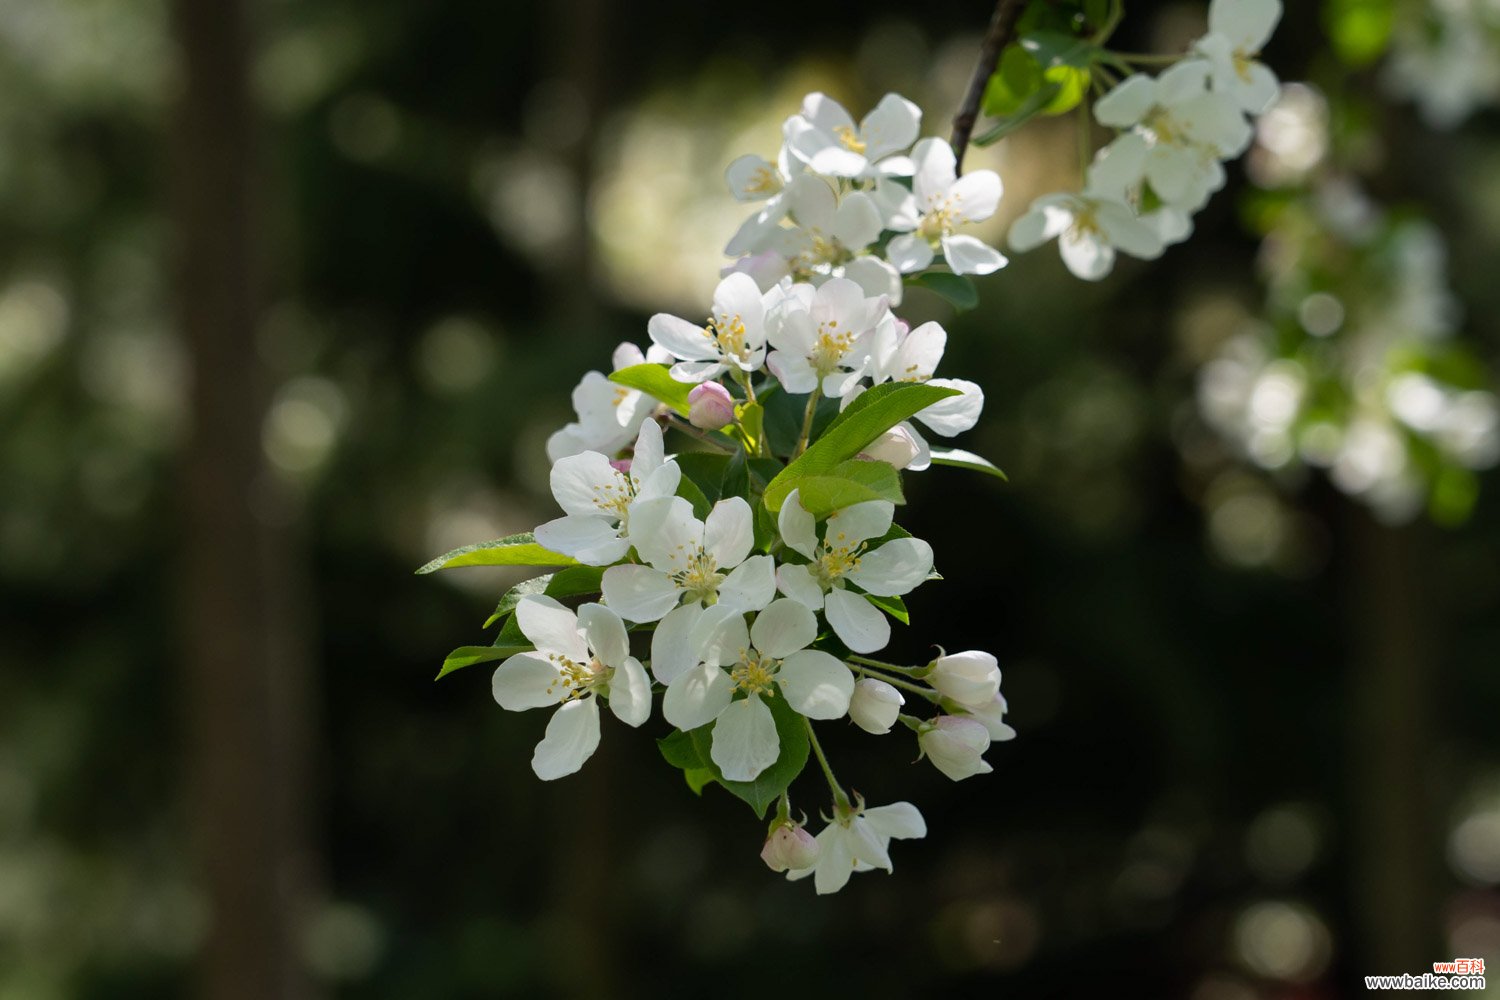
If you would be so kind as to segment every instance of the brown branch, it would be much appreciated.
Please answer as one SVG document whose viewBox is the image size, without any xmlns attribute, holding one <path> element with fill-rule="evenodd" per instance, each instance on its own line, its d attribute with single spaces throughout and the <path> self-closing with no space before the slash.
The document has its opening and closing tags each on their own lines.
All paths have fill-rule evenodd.
<svg viewBox="0 0 1500 1000">
<path fill-rule="evenodd" d="M 980 55 L 963 102 L 954 118 L 950 142 L 955 154 L 957 171 L 961 174 L 963 161 L 979 112 L 980 104 L 988 81 L 997 66 L 1002 51 L 1014 38 L 1016 24 L 1025 6 L 1025 0 L 998 0 L 980 49 Z"/>
</svg>

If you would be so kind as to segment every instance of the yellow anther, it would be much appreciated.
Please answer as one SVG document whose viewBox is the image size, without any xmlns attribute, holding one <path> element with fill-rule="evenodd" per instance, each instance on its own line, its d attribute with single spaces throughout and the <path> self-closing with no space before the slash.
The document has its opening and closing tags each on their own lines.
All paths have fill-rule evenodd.
<svg viewBox="0 0 1500 1000">
<path fill-rule="evenodd" d="M 867 145 L 859 139 L 858 134 L 849 126 L 836 126 L 834 130 L 844 148 L 861 155 L 866 151 Z"/>
</svg>

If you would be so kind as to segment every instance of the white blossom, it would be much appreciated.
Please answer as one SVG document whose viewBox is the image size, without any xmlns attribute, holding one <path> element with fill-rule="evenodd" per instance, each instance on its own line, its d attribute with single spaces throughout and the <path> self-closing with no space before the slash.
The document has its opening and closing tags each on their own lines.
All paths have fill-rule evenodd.
<svg viewBox="0 0 1500 1000">
<path fill-rule="evenodd" d="M 566 515 L 537 527 L 535 539 L 546 548 L 572 557 L 588 565 L 605 566 L 620 560 L 631 546 L 625 536 L 632 507 L 640 501 L 673 496 L 680 482 L 680 470 L 676 463 L 664 460 L 662 432 L 654 420 L 642 424 L 627 471 L 623 471 L 604 454 L 591 451 L 561 459 L 553 465 L 550 476 L 552 493 Z"/>
<path fill-rule="evenodd" d="M 915 806 L 907 802 L 898 802 L 887 806 L 865 807 L 862 802 L 857 809 L 842 811 L 816 838 L 819 850 L 816 862 L 812 866 L 788 871 L 787 878 L 796 881 L 813 875 L 816 892 L 821 895 L 837 892 L 846 885 L 852 873 L 880 869 L 891 872 L 893 867 L 889 854 L 889 844 L 892 839 L 919 839 L 927 834 L 925 821 Z"/>
<path fill-rule="evenodd" d="M 603 697 L 616 717 L 631 727 L 638 727 L 650 716 L 651 684 L 640 662 L 630 655 L 627 633 L 619 617 L 598 603 L 583 605 L 576 614 L 551 598 L 527 595 L 515 608 L 517 624 L 537 650 L 513 655 L 497 666 L 492 679 L 492 695 L 503 708 L 514 711 L 558 705 L 533 756 L 532 768 L 540 779 L 551 780 L 576 772 L 597 747 L 600 737 L 598 698 Z"/>
<path fill-rule="evenodd" d="M 1215 91 L 1230 97 L 1243 110 L 1253 114 L 1263 113 L 1275 100 L 1279 87 L 1275 74 L 1258 60 L 1261 49 L 1270 38 L 1282 15 L 1282 0 L 1212 0 L 1209 10 L 1209 34 L 1197 42 L 1195 49 L 1209 61 Z"/>
<path fill-rule="evenodd" d="M 603 602 L 632 622 L 660 622 L 652 637 L 652 672 L 665 684 L 699 661 L 691 638 L 704 606 L 724 606 L 743 612 L 763 609 L 775 596 L 774 560 L 768 555 L 749 556 L 754 542 L 753 513 L 744 498 L 733 497 L 717 502 L 703 522 L 694 517 L 691 504 L 678 496 L 640 503 L 632 512 L 629 540 L 645 563 L 612 566 L 602 575 Z"/>
<path fill-rule="evenodd" d="M 701 661 L 669 682 L 663 700 L 663 713 L 669 723 L 685 731 L 714 722 L 709 755 L 728 781 L 750 781 L 775 762 L 781 752 L 774 717 L 763 699 L 780 695 L 795 712 L 812 719 L 834 719 L 846 714 L 854 685 L 852 673 L 832 654 L 807 648 L 818 636 L 817 622 L 810 609 L 785 597 L 771 602 L 747 629 L 742 611 L 719 604 L 701 614 L 691 639 Z"/>
<path fill-rule="evenodd" d="M 793 284 L 773 311 L 767 336 L 774 349 L 767 358 L 767 366 L 788 393 L 805 394 L 818 389 L 831 398 L 842 398 L 866 373 L 875 325 L 888 311 L 887 299 L 867 297 L 859 285 L 848 279 L 834 278 L 816 288 L 808 284 Z"/>
<path fill-rule="evenodd" d="M 985 220 L 995 213 L 1002 193 L 1000 177 L 992 171 L 978 170 L 958 177 L 956 157 L 950 145 L 942 138 L 928 138 L 916 143 L 912 156 L 915 170 L 910 191 L 891 181 L 881 181 L 876 194 L 885 210 L 887 228 L 903 234 L 892 239 L 886 249 L 887 258 L 902 273 L 918 272 L 932 265 L 936 251 L 940 249 L 950 270 L 958 274 L 987 274 L 1004 267 L 1008 260 L 1000 253 L 975 237 L 955 234 L 961 224 Z"/>
<path fill-rule="evenodd" d="M 572 402 L 577 419 L 552 435 L 545 446 L 549 460 L 555 462 L 568 456 L 591 450 L 612 456 L 634 439 L 643 423 L 659 408 L 657 401 L 642 392 L 616 384 L 597 371 L 587 372 L 572 392 Z M 645 354 L 634 344 L 622 343 L 615 350 L 612 361 L 613 372 L 644 363 L 667 363 L 672 356 L 654 344 Z"/>
<path fill-rule="evenodd" d="M 784 563 L 776 570 L 776 583 L 781 592 L 812 610 L 823 610 L 827 621 L 842 642 L 854 653 L 871 653 L 883 648 L 890 639 L 890 625 L 884 614 L 862 594 L 846 589 L 850 583 L 868 594 L 885 598 L 909 593 L 932 573 L 933 553 L 927 542 L 906 536 L 876 543 L 891 527 L 895 505 L 883 500 L 862 502 L 835 512 L 827 518 L 822 539 L 817 536 L 815 518 L 801 505 L 800 490 L 793 490 L 785 499 L 779 515 L 779 529 L 785 545 L 808 560 L 805 564 Z"/>
<path fill-rule="evenodd" d="M 670 369 L 672 377 L 685 382 L 701 382 L 715 378 L 727 370 L 743 373 L 755 372 L 762 366 L 765 355 L 764 305 L 760 289 L 749 276 L 735 273 L 723 278 L 715 290 L 711 315 L 703 327 L 663 312 L 652 316 L 648 324 L 650 339 L 680 361 Z"/>
<path fill-rule="evenodd" d="M 1079 278 L 1092 281 L 1103 279 L 1113 268 L 1118 250 L 1143 259 L 1155 259 L 1165 250 L 1162 237 L 1155 228 L 1136 217 L 1130 206 L 1118 198 L 1086 192 L 1081 194 L 1060 193 L 1043 196 L 1034 201 L 1029 211 L 1014 223 L 1009 234 L 1010 247 L 1018 252 L 1028 251 L 1056 237 L 1064 263 Z"/>
<path fill-rule="evenodd" d="M 857 127 L 849 114 L 840 104 L 821 93 L 811 93 L 804 99 L 800 113 L 788 119 L 782 128 L 787 147 L 813 171 L 830 177 L 865 178 L 880 176 L 906 176 L 912 173 L 912 162 L 901 154 L 916 140 L 920 129 L 921 111 L 914 103 L 894 93 L 887 94 Z"/>
</svg>

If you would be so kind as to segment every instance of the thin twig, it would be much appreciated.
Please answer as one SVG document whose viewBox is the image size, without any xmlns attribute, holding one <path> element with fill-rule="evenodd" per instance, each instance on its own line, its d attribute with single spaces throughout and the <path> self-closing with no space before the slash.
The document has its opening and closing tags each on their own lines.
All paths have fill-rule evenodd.
<svg viewBox="0 0 1500 1000">
<path fill-rule="evenodd" d="M 977 121 L 981 101 L 988 81 L 997 66 L 1002 51 L 1013 39 L 1017 22 L 1025 6 L 1025 0 L 998 0 L 980 49 L 980 55 L 963 102 L 954 118 L 950 142 L 955 154 L 957 172 L 961 173 L 963 161 L 973 129 Z"/>
</svg>

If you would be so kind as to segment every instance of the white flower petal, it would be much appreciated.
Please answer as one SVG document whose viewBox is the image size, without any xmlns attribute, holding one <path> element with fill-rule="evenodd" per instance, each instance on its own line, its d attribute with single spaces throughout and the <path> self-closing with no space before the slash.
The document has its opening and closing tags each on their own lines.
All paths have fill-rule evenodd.
<svg viewBox="0 0 1500 1000">
<path fill-rule="evenodd" d="M 884 500 L 872 500 L 851 505 L 836 512 L 828 518 L 824 542 L 830 547 L 853 547 L 865 541 L 882 536 L 890 529 L 894 515 L 894 504 Z"/>
<path fill-rule="evenodd" d="M 792 490 L 785 499 L 778 518 L 778 528 L 784 542 L 795 551 L 809 559 L 816 558 L 817 541 L 815 533 L 815 519 L 801 504 L 799 490 Z"/>
<path fill-rule="evenodd" d="M 915 839 L 925 837 L 927 832 L 925 821 L 917 808 L 909 802 L 903 801 L 883 806 L 868 808 L 863 812 L 863 817 L 873 831 L 880 836 L 893 839 Z"/>
<path fill-rule="evenodd" d="M 926 240 L 914 234 L 906 234 L 892 238 L 886 248 L 886 255 L 891 264 L 904 274 L 923 270 L 931 264 L 934 258 L 933 250 Z"/>
<path fill-rule="evenodd" d="M 565 692 L 560 682 L 561 676 L 556 666 L 540 653 L 526 652 L 514 655 L 503 661 L 495 670 L 492 677 L 492 694 L 496 702 L 503 708 L 510 711 L 519 711 L 557 704 Z"/>
<path fill-rule="evenodd" d="M 775 562 L 770 555 L 758 555 L 746 560 L 733 570 L 719 586 L 718 593 L 719 603 L 743 612 L 759 611 L 767 606 L 774 598 L 776 587 Z"/>
<path fill-rule="evenodd" d="M 677 358 L 690 361 L 706 361 L 719 357 L 714 343 L 706 333 L 704 327 L 672 315 L 661 313 L 652 316 L 648 322 L 648 333 L 653 342 L 665 349 Z"/>
<path fill-rule="evenodd" d="M 883 612 L 876 608 L 863 596 L 841 589 L 834 589 L 827 594 L 825 614 L 829 624 L 842 642 L 854 653 L 869 654 L 884 648 L 889 643 L 891 632 L 890 625 Z"/>
<path fill-rule="evenodd" d="M 992 273 L 1006 266 L 1009 261 L 1004 255 L 975 237 L 964 235 L 950 235 L 942 238 L 941 243 L 946 263 L 954 273 L 982 275 Z"/>
<path fill-rule="evenodd" d="M 869 593 L 879 596 L 899 596 L 908 593 L 928 577 L 931 571 L 933 562 L 932 548 L 924 541 L 913 538 L 896 538 L 863 555 L 857 567 L 847 574 L 848 578 Z"/>
<path fill-rule="evenodd" d="M 922 114 L 920 108 L 912 102 L 894 93 L 887 93 L 873 110 L 868 113 L 860 124 L 859 135 L 865 146 L 865 155 L 872 160 L 878 160 L 890 154 L 907 148 L 915 141 L 919 133 Z"/>
<path fill-rule="evenodd" d="M 585 564 L 598 566 L 611 564 L 624 556 L 630 544 L 619 537 L 619 528 L 612 518 L 589 515 L 567 515 L 536 527 L 534 534 L 536 541 L 545 548 L 577 559 Z"/>
<path fill-rule="evenodd" d="M 604 603 L 618 615 L 632 622 L 640 623 L 657 621 L 674 609 L 681 598 L 681 592 L 667 574 L 650 567 L 637 565 L 610 566 L 603 575 L 602 590 Z"/>
<path fill-rule="evenodd" d="M 700 661 L 698 647 L 692 642 L 696 627 L 703 613 L 702 605 L 690 603 L 670 611 L 663 617 L 652 635 L 651 650 L 651 669 L 658 681 L 667 685 Z"/>
<path fill-rule="evenodd" d="M 847 713 L 854 688 L 854 679 L 850 670 L 836 658 L 826 652 L 805 649 L 792 654 L 785 659 L 777 674 L 777 680 L 790 706 L 800 714 L 810 719 L 827 720 L 839 718 Z"/>
<path fill-rule="evenodd" d="M 642 558 L 655 567 L 668 572 L 675 572 L 683 567 L 673 564 L 681 561 L 683 552 L 690 548 L 695 550 L 702 543 L 704 524 L 693 516 L 691 504 L 684 498 L 674 496 L 638 501 L 630 507 L 630 520 L 626 536 Z"/>
<path fill-rule="evenodd" d="M 957 178 L 955 154 L 946 140 L 936 137 L 930 137 L 918 141 L 912 151 L 911 157 L 915 167 L 912 190 L 919 204 L 926 205 L 946 194 Z"/>
<path fill-rule="evenodd" d="M 517 622 L 523 634 L 543 653 L 557 653 L 577 661 L 589 660 L 588 648 L 579 630 L 577 617 L 574 613 L 550 597 L 535 595 L 523 597 L 518 603 L 515 612 Z"/>
<path fill-rule="evenodd" d="M 597 659 L 606 667 L 619 667 L 630 655 L 628 635 L 624 623 L 615 611 L 598 603 L 585 603 L 578 608 L 577 620 L 589 647 Z"/>
<path fill-rule="evenodd" d="M 549 721 L 544 739 L 536 746 L 532 761 L 533 770 L 541 780 L 553 780 L 577 772 L 598 746 L 600 738 L 600 724 L 597 700 L 591 696 L 561 705 Z"/>
<path fill-rule="evenodd" d="M 610 681 L 608 700 L 611 711 L 626 725 L 638 727 L 649 718 L 651 703 L 651 683 L 641 663 L 633 657 L 627 657 L 616 669 Z"/>
<path fill-rule="evenodd" d="M 742 700 L 731 703 L 719 713 L 713 729 L 710 756 L 727 781 L 751 781 L 778 759 L 780 753 L 779 738 L 772 713 L 757 695 L 752 695 Z"/>
<path fill-rule="evenodd" d="M 753 513 L 748 503 L 741 497 L 731 497 L 716 503 L 706 519 L 702 542 L 703 550 L 713 556 L 718 567 L 723 571 L 740 565 L 750 553 L 754 543 Z"/>
<path fill-rule="evenodd" d="M 882 214 L 870 196 L 855 191 L 845 197 L 836 211 L 832 226 L 831 233 L 848 251 L 857 252 L 875 242 L 883 228 Z"/>
<path fill-rule="evenodd" d="M 819 857 L 814 869 L 814 882 L 816 893 L 820 895 L 837 892 L 846 885 L 854 870 L 855 863 L 846 830 L 836 824 L 831 824 L 817 839 L 820 846 Z"/>
<path fill-rule="evenodd" d="M 700 660 L 722 666 L 737 662 L 741 652 L 750 646 L 749 637 L 743 614 L 735 609 L 721 605 L 714 605 L 703 613 L 695 627 L 691 639 Z"/>
<path fill-rule="evenodd" d="M 654 421 L 647 421 L 641 425 L 632 453 L 630 476 L 638 482 L 642 483 L 663 467 L 664 457 L 664 445 L 661 427 Z"/>
<path fill-rule="evenodd" d="M 976 383 L 957 379 L 931 379 L 928 384 L 960 390 L 960 395 L 946 398 L 920 411 L 915 418 L 936 433 L 946 437 L 951 437 L 969 430 L 974 427 L 982 413 L 985 399 L 983 391 Z"/>
<path fill-rule="evenodd" d="M 957 220 L 971 222 L 978 222 L 987 219 L 996 212 L 1004 187 L 998 174 L 989 170 L 975 170 L 957 179 L 948 194 L 953 199 Z"/>
<path fill-rule="evenodd" d="M 726 182 L 733 196 L 740 201 L 761 201 L 779 192 L 783 184 L 776 166 L 757 155 L 750 154 L 742 156 L 731 162 L 726 170 Z"/>
<path fill-rule="evenodd" d="M 1246 54 L 1257 53 L 1272 34 L 1282 15 L 1282 0 L 1212 0 L 1209 10 L 1209 32 L 1223 35 L 1233 42 L 1235 47 Z"/>
<path fill-rule="evenodd" d="M 803 604 L 788 598 L 778 598 L 757 615 L 749 633 L 753 646 L 763 654 L 780 659 L 806 647 L 817 637 L 817 623 L 813 612 Z"/>
<path fill-rule="evenodd" d="M 1115 252 L 1113 247 L 1097 238 L 1093 233 L 1069 230 L 1059 236 L 1059 247 L 1064 263 L 1074 275 L 1084 280 L 1095 281 L 1100 280 L 1109 274 L 1113 267 L 1115 259 Z"/>
<path fill-rule="evenodd" d="M 730 704 L 734 690 L 734 681 L 719 667 L 710 663 L 701 663 L 677 677 L 668 686 L 663 698 L 662 709 L 666 721 L 684 731 L 698 728 L 714 720 Z"/>
<path fill-rule="evenodd" d="M 824 604 L 823 590 L 807 565 L 784 564 L 777 568 L 775 576 L 777 586 L 781 593 L 815 611 L 823 608 Z"/>
<path fill-rule="evenodd" d="M 611 464 L 605 455 L 592 451 L 563 458 L 555 463 L 550 472 L 550 485 L 554 497 L 565 512 L 572 515 L 592 515 L 617 516 L 617 512 L 605 505 L 616 497 L 626 495 L 627 487 L 625 479 Z"/>
<path fill-rule="evenodd" d="M 1127 78 L 1097 101 L 1094 105 L 1095 118 L 1100 124 L 1113 128 L 1128 128 L 1140 122 L 1157 103 L 1157 86 L 1153 79 L 1143 74 L 1135 74 Z"/>
</svg>

